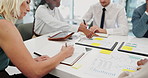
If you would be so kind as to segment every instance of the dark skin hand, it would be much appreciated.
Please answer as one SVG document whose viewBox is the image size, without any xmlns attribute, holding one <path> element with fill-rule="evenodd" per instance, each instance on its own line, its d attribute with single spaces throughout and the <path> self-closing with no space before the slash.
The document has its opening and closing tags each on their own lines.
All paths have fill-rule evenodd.
<svg viewBox="0 0 148 78">
<path fill-rule="evenodd" d="M 81 23 L 78 31 L 79 31 L 83 32 L 86 36 L 88 38 L 92 38 L 94 36 L 100 36 L 91 31 L 87 29 L 87 26 L 85 24 Z"/>
<path fill-rule="evenodd" d="M 146 5 L 147 3 L 146 7 L 146 9 L 147 7 L 146 12 L 148 12 L 148 0 L 146 0 Z"/>
</svg>

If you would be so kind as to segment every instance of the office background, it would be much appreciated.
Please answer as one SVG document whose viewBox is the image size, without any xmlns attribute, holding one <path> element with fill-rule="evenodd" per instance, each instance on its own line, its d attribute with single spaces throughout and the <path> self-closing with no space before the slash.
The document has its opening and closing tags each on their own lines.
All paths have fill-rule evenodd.
<svg viewBox="0 0 148 78">
<path fill-rule="evenodd" d="M 68 23 L 73 24 L 79 24 L 79 23 L 81 20 L 82 16 L 86 13 L 90 6 L 91 5 L 96 3 L 100 0 L 61 0 L 61 6 L 59 8 L 63 16 L 66 20 Z M 130 29 L 132 28 L 131 19 L 134 9 L 144 3 L 145 3 L 145 0 L 111 0 L 111 2 L 118 3 L 125 7 L 127 13 L 128 21 L 128 22 Z M 19 24 L 32 23 L 34 19 L 35 8 L 36 10 L 38 3 L 41 1 L 39 0 L 32 0 L 31 4 L 30 5 L 31 11 L 25 16 L 23 20 L 20 20 L 16 23 Z"/>
</svg>

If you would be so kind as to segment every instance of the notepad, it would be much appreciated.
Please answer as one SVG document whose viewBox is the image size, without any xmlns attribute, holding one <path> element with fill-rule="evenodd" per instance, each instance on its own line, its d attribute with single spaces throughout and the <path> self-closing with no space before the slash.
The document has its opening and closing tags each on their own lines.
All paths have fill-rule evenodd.
<svg viewBox="0 0 148 78">
<path fill-rule="evenodd" d="M 101 33 L 94 33 L 100 36 L 98 37 L 102 37 L 106 38 L 110 35 L 102 33 Z"/>
<path fill-rule="evenodd" d="M 75 47 L 73 55 L 70 57 L 61 62 L 61 64 L 63 64 L 71 66 L 75 64 L 84 54 L 86 51 L 84 47 L 77 45 L 76 46 L 75 44 L 74 49 Z M 35 51 L 35 52 L 40 54 L 43 55 L 49 55 L 47 56 L 52 57 L 59 53 L 62 47 L 62 44 L 55 43 L 57 44 L 59 44 L 54 46 L 53 44 L 49 44 L 40 49 Z M 52 48 L 55 47 L 57 48 Z"/>
<path fill-rule="evenodd" d="M 105 38 L 93 37 L 92 39 L 88 39 L 80 40 L 80 41 L 75 43 L 75 44 L 89 47 L 103 49 L 113 51 L 116 46 L 118 43 L 119 42 L 110 41 L 103 39 Z"/>
<path fill-rule="evenodd" d="M 148 49 L 147 45 L 142 45 L 130 42 L 122 42 L 122 43 L 118 49 L 119 52 L 124 52 L 134 54 L 145 56 L 148 56 Z"/>
<path fill-rule="evenodd" d="M 109 34 L 99 33 L 94 33 L 100 36 L 98 37 L 107 38 L 108 38 Z M 84 33 L 80 32 L 78 32 L 82 35 L 86 35 Z"/>
</svg>

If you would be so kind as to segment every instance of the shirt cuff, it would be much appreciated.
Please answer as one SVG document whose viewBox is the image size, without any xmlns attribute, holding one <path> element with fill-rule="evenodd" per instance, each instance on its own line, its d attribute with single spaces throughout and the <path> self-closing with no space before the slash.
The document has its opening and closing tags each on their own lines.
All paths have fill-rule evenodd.
<svg viewBox="0 0 148 78">
<path fill-rule="evenodd" d="M 146 11 L 145 10 L 145 14 L 148 15 L 148 12 Z"/>
</svg>

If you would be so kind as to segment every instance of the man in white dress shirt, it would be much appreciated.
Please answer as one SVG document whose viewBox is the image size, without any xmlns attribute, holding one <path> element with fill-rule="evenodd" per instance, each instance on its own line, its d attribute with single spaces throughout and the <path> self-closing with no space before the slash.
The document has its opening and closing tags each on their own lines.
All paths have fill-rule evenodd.
<svg viewBox="0 0 148 78">
<path fill-rule="evenodd" d="M 71 31 L 75 32 L 80 31 L 84 33 L 88 38 L 90 38 L 94 35 L 95 35 L 94 33 L 89 30 L 87 30 L 85 25 L 84 24 L 80 24 L 80 26 L 73 26 L 65 22 L 65 21 L 60 12 L 58 8 L 60 5 L 61 0 L 41 0 L 41 4 L 40 2 L 39 6 L 36 11 L 35 17 L 35 21 L 34 32 L 39 35 L 42 35 L 55 32 L 60 31 Z"/>
<path fill-rule="evenodd" d="M 111 1 L 109 0 L 98 0 L 101 1 L 96 4 L 91 6 L 87 12 L 83 17 L 83 19 L 87 22 L 89 22 L 92 18 L 93 20 L 93 25 L 90 29 L 91 31 L 101 33 L 109 34 L 124 35 L 128 35 L 128 30 L 129 32 L 128 25 L 126 14 L 124 7 L 121 6 L 121 5 L 109 2 Z M 103 9 L 104 11 L 104 19 L 103 16 Z M 100 26 L 102 25 L 102 27 Z M 105 20 L 102 20 L 103 19 Z M 102 21 L 102 24 L 101 23 Z"/>
</svg>

